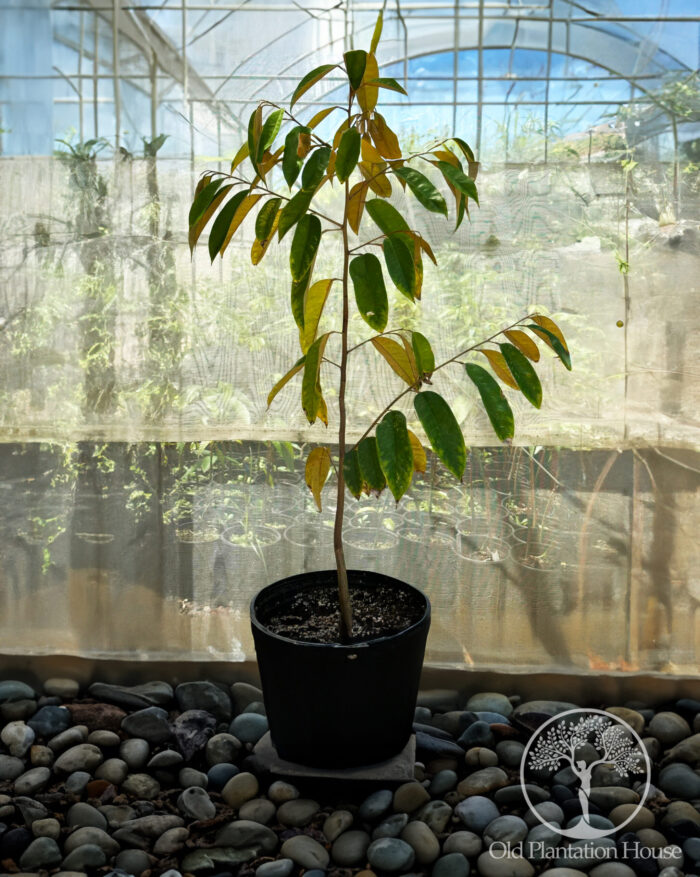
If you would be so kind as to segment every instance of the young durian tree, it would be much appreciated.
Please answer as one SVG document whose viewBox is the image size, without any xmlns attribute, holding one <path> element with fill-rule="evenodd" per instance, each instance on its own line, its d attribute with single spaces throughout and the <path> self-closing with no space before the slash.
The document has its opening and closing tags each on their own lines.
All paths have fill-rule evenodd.
<svg viewBox="0 0 700 877">
<path fill-rule="evenodd" d="M 198 181 L 189 215 L 189 242 L 191 251 L 216 213 L 207 241 L 211 260 L 223 254 L 250 211 L 257 210 L 251 260 L 257 266 L 276 237 L 278 243 L 290 234 L 291 312 L 299 334 L 301 356 L 268 393 L 268 408 L 287 382 L 301 374 L 301 406 L 310 424 L 329 421 L 323 390 L 326 362 L 338 365 L 337 486 L 334 541 L 340 611 L 340 642 L 347 642 L 352 637 L 352 613 L 343 543 L 345 488 L 355 497 L 389 489 L 397 502 L 410 486 L 415 471 L 425 471 L 426 455 L 419 438 L 408 429 L 405 415 L 394 407 L 404 397 L 412 394 L 415 413 L 435 454 L 457 479 L 462 479 L 466 463 L 465 437 L 447 400 L 430 387 L 438 371 L 448 366 L 460 367 L 475 386 L 498 439 L 507 443 L 514 435 L 514 416 L 501 384 L 521 394 L 538 409 L 542 401 L 542 387 L 532 363 L 540 360 L 539 339 L 571 370 L 570 353 L 560 328 L 545 315 L 529 314 L 482 341 L 437 364 L 431 344 L 421 332 L 388 328 L 389 302 L 384 271 L 399 294 L 415 304 L 422 296 L 424 255 L 437 265 L 431 246 L 390 201 L 396 186 L 408 191 L 425 210 L 448 217 L 448 205 L 440 190 L 423 171 L 434 167 L 454 200 L 455 231 L 469 213 L 469 203 L 479 204 L 476 182 L 478 164 L 468 143 L 456 136 L 434 143 L 419 152 L 404 156 L 397 137 L 376 107 L 381 91 L 407 93 L 395 79 L 380 77 L 376 53 L 383 27 L 380 13 L 369 50 L 348 50 L 341 62 L 313 68 L 296 86 L 287 109 L 264 99 L 250 116 L 247 140 L 234 156 L 229 173 L 208 170 Z M 369 342 L 403 387 L 350 448 L 346 446 L 348 357 Z M 310 88 L 334 71 L 343 71 L 348 82 L 346 103 L 319 110 L 305 125 L 295 115 L 295 105 Z M 320 511 L 322 490 L 333 464 L 329 445 L 310 450 L 304 476 Z M 313 270 L 325 234 L 337 235 L 342 243 L 342 264 L 333 277 L 316 277 Z M 319 334 L 319 322 L 330 295 L 341 295 L 342 315 L 338 328 Z M 351 348 L 347 339 L 352 297 L 356 308 L 373 334 Z M 319 206 L 319 192 L 336 183 L 342 189 L 342 215 L 329 216 Z M 343 119 L 329 143 L 315 131 L 330 114 L 341 114 Z M 492 372 L 474 361 L 463 362 L 468 354 L 483 354 Z M 331 360 L 326 353 L 330 344 L 338 348 Z M 246 161 L 252 170 L 247 177 L 242 170 Z M 277 140 L 284 125 L 284 142 Z"/>
</svg>

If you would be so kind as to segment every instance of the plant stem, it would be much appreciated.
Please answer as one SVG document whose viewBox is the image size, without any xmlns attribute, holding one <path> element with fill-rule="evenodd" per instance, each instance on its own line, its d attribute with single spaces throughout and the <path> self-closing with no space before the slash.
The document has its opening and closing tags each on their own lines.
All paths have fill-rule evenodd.
<svg viewBox="0 0 700 877">
<path fill-rule="evenodd" d="M 342 318 L 339 397 L 339 423 L 338 440 L 339 448 L 337 482 L 337 499 L 333 538 L 338 580 L 338 597 L 340 609 L 340 642 L 348 642 L 352 634 L 352 611 L 349 593 L 347 572 L 343 542 L 343 526 L 345 491 L 344 466 L 345 454 L 346 416 L 345 396 L 347 372 L 349 305 L 349 262 L 350 254 L 348 238 L 348 220 L 349 184 L 346 179 L 343 220 L 341 229 L 343 240 L 343 263 L 342 286 L 343 307 Z M 348 109 L 348 117 L 350 117 L 352 102 L 352 93 Z"/>
</svg>

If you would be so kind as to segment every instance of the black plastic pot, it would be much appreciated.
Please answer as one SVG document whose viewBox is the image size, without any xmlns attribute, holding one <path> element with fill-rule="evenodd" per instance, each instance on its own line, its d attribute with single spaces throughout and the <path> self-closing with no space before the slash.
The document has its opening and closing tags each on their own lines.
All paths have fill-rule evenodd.
<svg viewBox="0 0 700 877">
<path fill-rule="evenodd" d="M 388 759 L 402 750 L 410 737 L 425 647 L 430 621 L 430 602 L 420 591 L 398 580 L 378 573 L 348 570 L 349 585 L 382 585 L 419 597 L 425 608 L 420 620 L 399 633 L 352 645 L 309 643 L 292 640 L 270 632 L 261 621 L 270 617 L 285 598 L 303 589 L 335 581 L 336 571 L 326 571 L 301 574 L 283 579 L 261 590 L 251 602 L 251 623 L 272 740 L 280 756 L 286 760 L 314 767 L 341 768 L 372 764 Z"/>
</svg>

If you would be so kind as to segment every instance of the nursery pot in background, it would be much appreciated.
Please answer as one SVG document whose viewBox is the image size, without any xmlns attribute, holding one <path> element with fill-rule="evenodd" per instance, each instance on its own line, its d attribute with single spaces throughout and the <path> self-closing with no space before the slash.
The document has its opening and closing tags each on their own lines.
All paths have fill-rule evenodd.
<svg viewBox="0 0 700 877">
<path fill-rule="evenodd" d="M 402 750 L 411 734 L 418 689 L 430 619 L 430 603 L 423 593 L 407 584 L 379 573 L 354 570 L 348 571 L 351 594 L 353 586 L 389 587 L 420 601 L 424 609 L 419 620 L 400 632 L 353 644 L 331 644 L 300 642 L 271 632 L 266 626 L 292 596 L 303 589 L 336 582 L 336 570 L 323 570 L 285 578 L 261 590 L 251 602 L 251 624 L 272 740 L 281 758 L 313 767 L 342 768 L 372 764 L 391 758 Z"/>
</svg>

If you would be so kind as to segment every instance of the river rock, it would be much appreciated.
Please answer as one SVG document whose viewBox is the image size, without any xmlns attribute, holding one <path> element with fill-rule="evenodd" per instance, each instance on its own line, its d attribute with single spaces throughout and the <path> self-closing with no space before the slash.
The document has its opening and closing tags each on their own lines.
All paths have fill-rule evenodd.
<svg viewBox="0 0 700 877">
<path fill-rule="evenodd" d="M 508 783 L 508 778 L 506 773 L 501 768 L 495 767 L 488 767 L 474 772 L 468 776 L 458 784 L 457 790 L 462 797 L 481 796 L 500 788 Z"/>
<path fill-rule="evenodd" d="M 60 837 L 61 826 L 56 818 L 46 818 L 35 820 L 31 825 L 31 830 L 35 837 L 50 837 L 56 840 Z"/>
<path fill-rule="evenodd" d="M 362 821 L 369 822 L 378 820 L 388 812 L 393 802 L 393 795 L 391 791 L 387 790 L 378 790 L 369 795 L 361 804 L 359 810 L 359 816 Z"/>
<path fill-rule="evenodd" d="M 245 802 L 240 807 L 238 811 L 239 818 L 245 820 L 255 822 L 263 825 L 267 825 L 272 821 L 276 814 L 276 809 L 274 803 L 265 798 L 258 797 Z"/>
<path fill-rule="evenodd" d="M 60 863 L 62 859 L 62 854 L 55 840 L 49 837 L 39 837 L 32 841 L 22 854 L 19 860 L 21 868 L 26 871 L 52 868 Z"/>
<path fill-rule="evenodd" d="M 263 715 L 245 712 L 234 718 L 229 727 L 229 733 L 238 739 L 241 743 L 254 745 L 266 734 L 269 728 L 267 718 Z"/>
<path fill-rule="evenodd" d="M 59 677 L 52 677 L 44 682 L 43 689 L 46 695 L 60 697 L 66 699 L 76 698 L 79 693 L 80 687 L 78 682 L 74 679 Z"/>
<path fill-rule="evenodd" d="M 189 836 L 189 832 L 187 828 L 183 827 L 176 827 L 167 830 L 157 839 L 153 847 L 154 854 L 160 856 L 168 856 L 176 853 L 183 848 Z"/>
<path fill-rule="evenodd" d="M 87 803 L 83 802 L 79 802 L 72 805 L 69 809 L 66 815 L 66 824 L 70 827 L 80 827 L 91 826 L 106 830 L 108 826 L 107 818 L 94 807 Z"/>
<path fill-rule="evenodd" d="M 383 837 L 399 837 L 404 828 L 408 824 L 409 818 L 408 814 L 403 813 L 393 814 L 384 820 L 373 830 L 372 835 L 373 840 Z"/>
<path fill-rule="evenodd" d="M 78 771 L 83 771 L 88 773 L 92 773 L 98 765 L 102 764 L 103 758 L 101 750 L 97 747 L 87 743 L 81 743 L 68 749 L 61 753 L 54 764 L 54 772 L 58 773 L 68 774 Z"/>
<path fill-rule="evenodd" d="M 37 711 L 27 723 L 34 731 L 36 735 L 45 739 L 49 739 L 67 729 L 72 723 L 72 716 L 69 710 L 63 706 L 44 706 Z"/>
<path fill-rule="evenodd" d="M 74 724 L 85 725 L 90 731 L 107 729 L 118 732 L 126 715 L 122 709 L 112 704 L 100 703 L 70 703 L 65 706 L 71 713 Z"/>
<path fill-rule="evenodd" d="M 258 794 L 259 786 L 258 780 L 252 773 L 246 772 L 242 772 L 232 777 L 224 787 L 221 793 L 224 800 L 232 809 L 237 809 L 245 802 L 253 798 Z"/>
<path fill-rule="evenodd" d="M 676 713 L 670 712 L 659 712 L 651 720 L 648 727 L 648 733 L 654 737 L 665 747 L 673 746 L 691 735 L 691 730 L 687 721 L 681 716 Z"/>
<path fill-rule="evenodd" d="M 440 800 L 427 802 L 416 814 L 416 818 L 423 822 L 437 835 L 443 833 L 452 818 L 453 812 L 452 808 L 444 801 Z"/>
<path fill-rule="evenodd" d="M 129 769 L 125 761 L 119 758 L 109 758 L 95 770 L 95 775 L 96 779 L 103 779 L 116 786 L 120 786 L 128 775 Z"/>
<path fill-rule="evenodd" d="M 501 714 L 506 717 L 509 717 L 513 711 L 513 706 L 511 702 L 505 695 L 495 692 L 481 692 L 471 696 L 467 702 L 465 710 L 474 712 L 487 711 Z"/>
<path fill-rule="evenodd" d="M 449 854 L 457 852 L 469 858 L 477 856 L 482 851 L 482 841 L 478 834 L 471 831 L 458 830 L 450 834 L 445 840 L 443 846 L 443 853 Z"/>
<path fill-rule="evenodd" d="M 279 844 L 278 838 L 274 831 L 261 824 L 246 820 L 237 820 L 224 825 L 218 832 L 215 839 L 216 846 L 228 846 L 236 848 L 253 847 L 259 850 L 259 854 L 270 855 L 275 853 Z"/>
<path fill-rule="evenodd" d="M 267 794 L 268 798 L 277 805 L 283 804 L 288 801 L 294 800 L 300 798 L 300 793 L 297 787 L 287 782 L 277 780 L 269 786 Z"/>
<path fill-rule="evenodd" d="M 29 750 L 35 739 L 35 732 L 23 721 L 12 721 L 5 725 L 0 733 L 0 739 L 8 749 L 11 756 L 22 758 Z"/>
<path fill-rule="evenodd" d="M 121 785 L 121 791 L 125 792 L 135 797 L 151 800 L 159 795 L 160 791 L 160 785 L 157 780 L 145 773 L 133 773 L 128 775 Z"/>
<path fill-rule="evenodd" d="M 151 706 L 167 706 L 173 702 L 173 689 L 167 682 L 154 681 L 143 684 L 132 686 L 124 686 L 95 682 L 89 688 L 89 693 L 94 699 L 117 705 L 128 710 L 137 710 Z"/>
<path fill-rule="evenodd" d="M 13 780 L 20 776 L 25 771 L 25 766 L 23 760 L 19 757 L 0 754 L 0 781 L 9 780 Z"/>
<path fill-rule="evenodd" d="M 51 767 L 55 759 L 53 751 L 46 746 L 34 744 L 30 749 L 30 761 L 33 766 L 38 767 Z"/>
<path fill-rule="evenodd" d="M 122 730 L 131 736 L 145 739 L 152 744 L 164 743 L 172 737 L 172 728 L 169 721 L 167 712 L 159 707 L 149 707 L 137 711 L 125 717 L 121 724 Z"/>
<path fill-rule="evenodd" d="M 684 763 L 676 763 L 668 766 L 661 770 L 657 785 L 669 798 L 681 798 L 685 800 L 691 800 L 700 798 L 700 776 L 693 771 L 690 766 Z"/>
<path fill-rule="evenodd" d="M 88 734 L 87 727 L 83 725 L 74 725 L 48 740 L 47 745 L 54 753 L 59 753 L 73 746 L 79 745 L 86 741 Z"/>
<path fill-rule="evenodd" d="M 328 842 L 333 843 L 342 833 L 346 831 L 353 825 L 354 819 L 353 815 L 347 810 L 335 810 L 324 821 L 322 831 Z"/>
<path fill-rule="evenodd" d="M 320 869 L 325 870 L 328 866 L 330 859 L 328 852 L 322 845 L 308 835 L 296 835 L 283 842 L 280 853 L 283 857 L 292 859 L 296 864 L 306 869 Z"/>
<path fill-rule="evenodd" d="M 51 772 L 49 768 L 45 767 L 37 767 L 29 770 L 16 779 L 13 788 L 15 795 L 28 796 L 32 796 L 46 787 L 51 779 Z"/>
<path fill-rule="evenodd" d="M 79 872 L 88 873 L 97 868 L 104 866 L 107 862 L 107 856 L 104 850 L 96 844 L 83 844 L 75 849 L 65 857 L 62 863 L 62 868 L 66 870 L 71 870 Z"/>
<path fill-rule="evenodd" d="M 211 737 L 207 742 L 205 748 L 205 755 L 206 761 L 209 766 L 213 766 L 222 763 L 231 763 L 237 758 L 242 748 L 242 744 L 234 735 L 227 733 L 219 733 Z"/>
<path fill-rule="evenodd" d="M 645 725 L 645 719 L 638 711 L 624 707 L 618 707 L 614 706 L 606 709 L 606 711 L 620 719 L 632 728 L 637 735 L 641 735 Z"/>
<path fill-rule="evenodd" d="M 455 808 L 455 812 L 466 828 L 478 834 L 482 833 L 488 824 L 500 815 L 498 809 L 491 799 L 481 796 L 475 795 L 459 803 Z"/>
<path fill-rule="evenodd" d="M 440 853 L 440 845 L 436 836 L 425 823 L 418 821 L 408 822 L 408 824 L 401 833 L 401 839 L 410 845 L 414 851 L 416 860 L 419 864 L 424 866 L 432 864 L 438 857 Z"/>
<path fill-rule="evenodd" d="M 415 860 L 415 851 L 407 842 L 398 838 L 382 838 L 372 841 L 367 850 L 367 858 L 372 867 L 381 871 L 392 873 L 399 872 L 408 873 Z"/>
<path fill-rule="evenodd" d="M 308 824 L 320 809 L 319 803 L 313 800 L 301 798 L 285 802 L 277 809 L 277 817 L 280 823 L 288 827 L 302 827 Z"/>
<path fill-rule="evenodd" d="M 458 775 L 454 770 L 448 769 L 437 771 L 430 783 L 428 790 L 431 796 L 435 798 L 439 798 L 447 792 L 456 788 L 458 781 Z"/>
<path fill-rule="evenodd" d="M 393 798 L 393 809 L 397 812 L 411 813 L 430 800 L 430 796 L 427 790 L 418 782 L 412 781 L 403 784 L 396 789 Z"/>
<path fill-rule="evenodd" d="M 232 713 L 231 699 L 226 690 L 210 682 L 205 681 L 183 682 L 175 688 L 175 696 L 181 711 L 196 710 L 202 710 L 210 713 L 220 720 L 230 720 Z"/>
<path fill-rule="evenodd" d="M 67 837 L 64 843 L 64 849 L 66 854 L 71 852 L 83 844 L 95 844 L 102 849 L 109 856 L 116 855 L 119 851 L 119 844 L 114 840 L 103 830 L 99 828 L 91 826 L 86 826 L 78 828 Z"/>
<path fill-rule="evenodd" d="M 514 853 L 506 857 L 500 858 L 494 855 L 492 851 L 488 850 L 480 855 L 477 861 L 478 873 L 484 877 L 533 877 L 535 870 L 528 860 Z"/>
<path fill-rule="evenodd" d="M 205 789 L 198 786 L 194 786 L 184 790 L 178 798 L 177 801 L 178 808 L 187 816 L 198 821 L 206 821 L 213 818 L 216 814 L 216 807 L 209 797 Z"/>
<path fill-rule="evenodd" d="M 120 746 L 119 751 L 120 758 L 127 764 L 130 770 L 137 771 L 146 766 L 149 759 L 150 751 L 150 745 L 146 739 L 135 737 L 123 741 Z"/>
<path fill-rule="evenodd" d="M 340 835 L 332 845 L 331 856 L 334 863 L 342 867 L 353 867 L 361 865 L 366 861 L 366 853 L 371 840 L 367 832 L 359 830 L 350 830 Z"/>
<path fill-rule="evenodd" d="M 289 877 L 294 868 L 294 863 L 291 859 L 285 858 L 263 863 L 255 870 L 255 877 Z"/>
<path fill-rule="evenodd" d="M 27 699 L 32 700 L 36 700 L 36 694 L 32 688 L 24 682 L 13 680 L 0 681 L 0 703 L 23 700 Z"/>
<path fill-rule="evenodd" d="M 490 846 L 495 843 L 510 844 L 514 845 L 524 840 L 528 834 L 528 827 L 524 820 L 517 816 L 513 815 L 504 815 L 498 817 L 488 824 L 484 831 L 483 838 L 486 845 Z"/>
<path fill-rule="evenodd" d="M 116 856 L 115 865 L 134 877 L 139 877 L 145 871 L 150 870 L 151 862 L 150 857 L 146 851 L 135 849 L 125 849 Z"/>
</svg>

